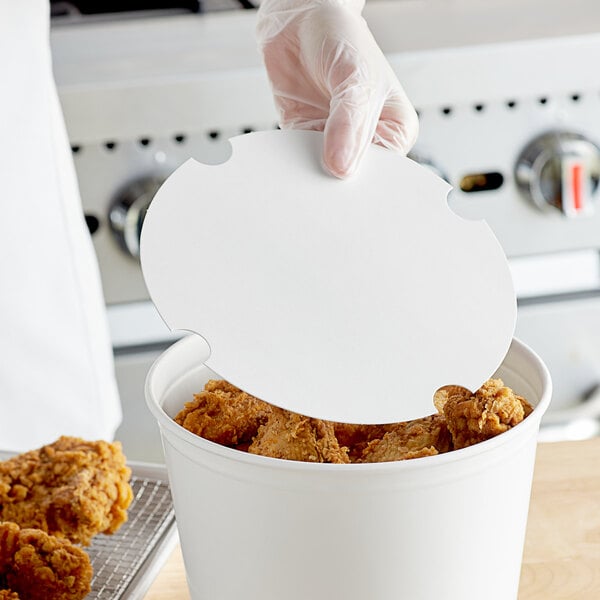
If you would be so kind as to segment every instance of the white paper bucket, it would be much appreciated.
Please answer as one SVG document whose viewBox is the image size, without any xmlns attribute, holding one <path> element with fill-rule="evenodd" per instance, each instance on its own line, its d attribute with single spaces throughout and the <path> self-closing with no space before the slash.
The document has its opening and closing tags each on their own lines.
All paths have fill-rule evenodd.
<svg viewBox="0 0 600 600">
<path fill-rule="evenodd" d="M 551 379 L 539 356 L 515 339 L 497 375 L 536 406 L 532 414 L 520 424 L 500 436 L 468 448 L 436 456 L 391 463 L 338 465 L 295 462 L 252 455 L 209 442 L 183 429 L 171 419 L 214 374 L 201 363 L 206 357 L 206 345 L 198 336 L 188 336 L 171 347 L 156 361 L 147 378 L 146 399 L 160 426 L 190 592 L 194 600 L 509 600 L 517 597 L 538 429 L 551 397 Z"/>
</svg>

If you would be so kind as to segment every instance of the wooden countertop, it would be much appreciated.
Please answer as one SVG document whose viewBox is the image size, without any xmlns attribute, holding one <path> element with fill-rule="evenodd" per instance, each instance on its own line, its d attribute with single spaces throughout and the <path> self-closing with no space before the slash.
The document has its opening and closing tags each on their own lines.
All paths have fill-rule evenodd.
<svg viewBox="0 0 600 600">
<path fill-rule="evenodd" d="M 538 448 L 520 587 L 519 600 L 591 600 L 600 598 L 600 438 L 584 441 L 539 444 Z M 146 595 L 143 600 L 190 600 L 180 552 L 177 547 Z"/>
</svg>

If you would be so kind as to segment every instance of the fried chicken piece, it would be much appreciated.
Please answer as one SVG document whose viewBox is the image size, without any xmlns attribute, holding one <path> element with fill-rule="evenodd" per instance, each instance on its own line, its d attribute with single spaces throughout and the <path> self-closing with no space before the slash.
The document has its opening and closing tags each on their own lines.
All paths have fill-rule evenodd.
<svg viewBox="0 0 600 600">
<path fill-rule="evenodd" d="M 520 402 L 523 408 L 524 414 L 524 418 L 528 417 L 533 411 L 533 406 L 524 398 L 518 395 L 516 395 L 516 397 Z"/>
<path fill-rule="evenodd" d="M 440 453 L 434 446 L 429 446 L 414 450 L 410 450 L 405 447 L 398 446 L 398 441 L 392 438 L 387 440 L 374 440 L 373 444 L 380 444 L 372 451 L 368 446 L 364 451 L 362 459 L 356 462 L 368 463 L 400 461 L 436 455 Z"/>
<path fill-rule="evenodd" d="M 380 425 L 360 425 L 332 422 L 313 419 L 272 406 L 245 393 L 226 381 L 212 380 L 207 383 L 203 392 L 196 395 L 175 418 L 176 422 L 192 432 L 212 441 L 254 454 L 299 461 L 340 463 L 357 462 L 386 462 L 433 455 L 464 447 L 492 437 L 517 424 L 533 410 L 530 404 L 497 379 L 488 381 L 475 393 L 456 385 L 443 386 L 434 394 L 434 404 L 439 414 L 409 422 Z"/>
<path fill-rule="evenodd" d="M 194 400 L 186 403 L 184 407 L 175 417 L 175 421 L 189 431 L 204 438 L 226 446 L 236 446 L 251 442 L 261 425 L 265 423 L 271 411 L 271 405 L 244 392 L 226 381 L 218 380 L 211 380 L 206 383 L 203 391 L 194 395 Z"/>
<path fill-rule="evenodd" d="M 506 387 L 501 379 L 491 379 L 486 382 L 473 394 L 463 391 L 452 391 L 447 394 L 447 398 L 440 405 L 452 436 L 454 448 L 458 449 L 466 447 L 488 439 L 504 432 L 521 422 L 532 409 L 524 399 L 516 395 L 510 388 Z"/>
<path fill-rule="evenodd" d="M 443 414 L 443 407 L 450 396 L 462 396 L 466 398 L 471 396 L 473 394 L 466 388 L 455 385 L 447 385 L 437 390 L 434 395 L 433 400 L 434 405 L 438 412 L 438 413 Z"/>
<path fill-rule="evenodd" d="M 62 437 L 54 443 L 20 455 L 0 463 L 0 521 L 14 521 L 22 527 L 37 528 L 55 536 L 68 539 L 75 543 L 89 544 L 92 537 L 98 533 L 114 533 L 126 520 L 128 507 L 133 497 L 129 481 L 131 472 L 125 463 L 125 458 L 118 442 L 111 444 L 104 441 L 91 442 L 71 437 Z"/>
<path fill-rule="evenodd" d="M 333 423 L 307 417 L 278 408 L 274 406 L 266 424 L 261 426 L 254 440 L 247 450 L 251 453 L 276 458 L 308 462 L 331 463 L 349 463 L 347 448 L 341 447 L 335 435 Z"/>
<path fill-rule="evenodd" d="M 382 462 L 403 460 L 425 456 L 430 456 L 448 451 L 452 449 L 451 437 L 443 416 L 435 414 L 424 418 L 402 423 L 385 426 L 387 431 L 381 438 L 372 440 L 364 449 L 361 456 L 357 462 Z"/>
<path fill-rule="evenodd" d="M 0 524 L 0 588 L 9 588 L 4 590 L 4 600 L 15 600 L 20 597 L 24 600 L 81 600 L 91 591 L 92 568 L 89 557 L 84 551 L 67 540 L 51 536 L 38 529 L 21 529 L 14 523 L 5 522 Z"/>
<path fill-rule="evenodd" d="M 386 432 L 386 425 L 368 425 L 343 423 L 333 422 L 335 435 L 340 445 L 348 448 L 348 454 L 351 462 L 357 462 L 361 457 L 366 446 L 373 440 L 382 438 Z"/>
</svg>

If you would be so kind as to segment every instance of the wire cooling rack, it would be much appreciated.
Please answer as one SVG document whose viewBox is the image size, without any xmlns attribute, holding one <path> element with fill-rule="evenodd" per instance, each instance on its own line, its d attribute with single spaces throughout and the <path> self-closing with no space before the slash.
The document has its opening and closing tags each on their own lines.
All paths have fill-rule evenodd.
<svg viewBox="0 0 600 600">
<path fill-rule="evenodd" d="M 163 465 L 127 462 L 132 471 L 131 485 L 133 492 L 133 500 L 128 510 L 128 520 L 112 535 L 100 534 L 94 537 L 92 544 L 84 549 L 90 557 L 94 572 L 90 592 L 85 600 L 142 600 L 150 586 L 177 543 L 177 533 L 174 513 L 166 469 Z M 11 457 L 11 453 L 0 451 L 0 460 L 5 460 Z"/>
<path fill-rule="evenodd" d="M 153 465 L 130 464 L 132 471 L 131 485 L 134 497 L 128 511 L 128 521 L 113 535 L 97 535 L 90 546 L 85 549 L 89 554 L 94 572 L 91 591 L 85 600 L 137 600 L 142 598 L 150 586 L 153 580 L 175 546 L 177 539 L 174 514 L 170 492 L 164 467 Z"/>
</svg>

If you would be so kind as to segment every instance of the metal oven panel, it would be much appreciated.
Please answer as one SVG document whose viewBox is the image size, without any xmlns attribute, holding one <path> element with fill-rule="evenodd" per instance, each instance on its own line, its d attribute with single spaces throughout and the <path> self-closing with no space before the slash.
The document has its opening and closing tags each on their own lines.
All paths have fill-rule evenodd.
<svg viewBox="0 0 600 600">
<path fill-rule="evenodd" d="M 508 0 L 445 2 L 374 0 L 366 5 L 365 18 L 420 114 L 421 132 L 412 156 L 441 173 L 454 187 L 448 202 L 457 213 L 471 219 L 487 219 L 512 261 L 588 251 L 596 254 L 600 246 L 600 205 L 597 201 L 600 130 L 600 76 L 591 57 L 600 56 L 600 4 L 592 0 L 573 0 L 566 9 L 564 0 Z M 84 205 L 100 264 L 106 299 L 111 309 L 148 298 L 136 259 L 131 254 L 148 190 L 190 156 L 206 162 L 220 163 L 230 155 L 227 138 L 252 130 L 275 128 L 277 119 L 269 86 L 254 42 L 254 11 L 230 11 L 212 14 L 72 21 L 54 25 L 51 38 L 56 78 L 68 128 Z M 538 269 L 523 283 L 517 334 L 541 352 L 554 376 L 556 411 L 578 406 L 596 381 L 597 371 L 593 339 L 600 339 L 598 273 L 582 289 L 564 290 L 570 271 L 565 267 Z M 520 163 L 535 159 L 539 137 L 554 154 L 543 185 L 551 201 L 562 188 L 562 200 L 569 192 L 553 171 L 569 168 L 574 155 L 563 149 L 576 141 L 575 166 L 583 170 L 582 189 L 589 198 L 589 209 L 576 214 L 530 197 L 524 191 Z M 140 350 L 138 342 L 127 343 L 121 330 L 112 330 L 118 341 L 117 365 L 121 388 L 129 394 L 140 384 L 140 365 L 131 365 L 126 353 Z M 581 304 L 572 300 L 574 293 L 586 296 Z"/>
</svg>

